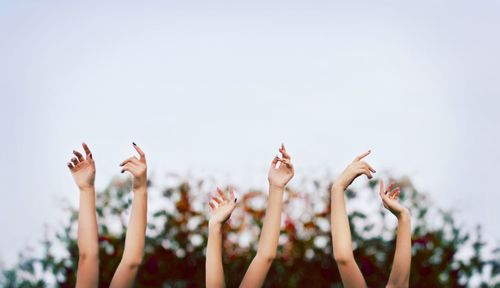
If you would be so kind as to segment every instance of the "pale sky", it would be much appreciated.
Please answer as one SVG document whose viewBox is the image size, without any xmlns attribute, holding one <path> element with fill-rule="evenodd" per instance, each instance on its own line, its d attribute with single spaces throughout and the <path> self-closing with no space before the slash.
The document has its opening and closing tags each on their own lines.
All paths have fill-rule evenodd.
<svg viewBox="0 0 500 288">
<path fill-rule="evenodd" d="M 243 186 L 265 188 L 268 165 L 280 143 L 285 142 L 294 158 L 298 177 L 313 176 L 320 171 L 339 172 L 357 154 L 367 149 L 374 150 L 369 160 L 377 170 L 411 177 L 419 189 L 429 193 L 439 207 L 456 209 L 460 220 L 471 228 L 478 223 L 484 225 L 487 238 L 500 239 L 498 225 L 500 196 L 496 174 L 500 169 L 500 118 L 498 111 L 500 104 L 500 1 L 452 1 L 404 3 L 395 1 L 362 2 L 324 1 L 246 1 L 194 1 L 162 2 L 87 1 L 80 3 L 61 1 L 0 1 L 0 44 L 1 148 L 0 182 L 3 186 L 0 203 L 0 262 L 13 263 L 18 252 L 28 245 L 37 246 L 42 237 L 44 224 L 56 228 L 65 220 L 60 199 L 78 205 L 78 193 L 65 164 L 71 157 L 71 151 L 85 140 L 93 150 L 97 165 L 97 187 L 104 188 L 112 176 L 119 175 L 119 163 L 133 152 L 131 142 L 140 144 L 148 155 L 150 171 L 158 178 L 169 172 L 211 175 Z"/>
</svg>

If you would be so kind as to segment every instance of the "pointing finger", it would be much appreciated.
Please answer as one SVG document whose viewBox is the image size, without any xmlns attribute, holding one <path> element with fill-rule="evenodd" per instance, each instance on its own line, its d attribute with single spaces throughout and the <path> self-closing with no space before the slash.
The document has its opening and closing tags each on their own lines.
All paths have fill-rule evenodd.
<svg viewBox="0 0 500 288">
<path fill-rule="evenodd" d="M 371 150 L 368 150 L 368 151 L 361 154 L 357 156 L 356 157 L 353 162 L 359 161 L 371 153 Z"/>
<path fill-rule="evenodd" d="M 286 150 L 285 146 L 283 145 L 285 144 L 282 144 L 279 150 L 279 153 L 280 151 L 284 159 L 292 160 L 291 159 L 291 157 Z"/>
<path fill-rule="evenodd" d="M 380 180 L 379 190 L 379 194 L 382 199 L 385 197 L 384 182 L 383 180 Z"/>
<path fill-rule="evenodd" d="M 145 159 L 145 154 L 139 146 L 136 146 L 138 145 L 134 142 L 133 141 L 133 146 L 140 156 L 140 160 L 144 161 Z"/>
<path fill-rule="evenodd" d="M 92 158 L 91 156 L 91 152 L 89 148 L 86 143 L 85 144 L 83 141 L 82 146 L 85 152 L 86 156 Z"/>
<path fill-rule="evenodd" d="M 232 201 L 236 202 L 234 190 L 232 186 L 229 186 L 230 200 L 231 201 Z"/>
</svg>

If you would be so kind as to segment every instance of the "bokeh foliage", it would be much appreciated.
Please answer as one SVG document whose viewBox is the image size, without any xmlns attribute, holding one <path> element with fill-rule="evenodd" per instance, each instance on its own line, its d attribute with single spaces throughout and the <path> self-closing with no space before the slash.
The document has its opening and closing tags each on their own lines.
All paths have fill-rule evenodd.
<svg viewBox="0 0 500 288">
<path fill-rule="evenodd" d="M 186 179 L 172 176 L 164 184 L 150 183 L 150 202 L 145 255 L 136 283 L 136 287 L 203 287 L 205 275 L 205 249 L 207 241 L 207 200 L 214 187 L 211 180 Z M 402 188 L 402 200 L 412 211 L 413 253 L 410 287 L 465 287 L 469 286 L 500 287 L 500 249 L 493 249 L 483 241 L 480 228 L 470 231 L 457 223 L 453 214 L 436 208 L 427 195 L 417 191 L 408 178 L 394 179 Z M 341 287 L 340 277 L 332 255 L 330 224 L 329 188 L 331 184 L 328 180 L 303 180 L 298 189 L 288 189 L 286 194 L 278 255 L 265 282 L 265 287 Z M 383 287 L 388 279 L 395 247 L 396 219 L 383 209 L 378 198 L 377 181 L 372 179 L 366 186 L 347 191 L 347 195 L 355 258 L 362 270 L 370 287 Z M 74 287 L 78 254 L 76 234 L 78 211 L 74 208 L 68 208 L 68 222 L 53 235 L 47 235 L 41 246 L 41 253 L 22 253 L 16 267 L 4 271 L 0 282 L 3 287 Z M 240 194 L 239 205 L 225 229 L 224 252 L 225 275 L 228 287 L 237 287 L 255 253 L 266 205 L 266 192 L 251 190 Z M 114 179 L 107 188 L 96 195 L 100 248 L 100 287 L 107 287 L 122 255 L 130 202 L 130 182 Z"/>
</svg>

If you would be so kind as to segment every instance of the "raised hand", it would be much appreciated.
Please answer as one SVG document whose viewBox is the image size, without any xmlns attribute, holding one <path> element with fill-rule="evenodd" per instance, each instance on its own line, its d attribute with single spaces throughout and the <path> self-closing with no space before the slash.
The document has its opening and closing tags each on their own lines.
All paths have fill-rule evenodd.
<svg viewBox="0 0 500 288">
<path fill-rule="evenodd" d="M 284 188 L 294 175 L 294 168 L 291 162 L 291 157 L 287 152 L 285 148 L 284 144 L 282 144 L 278 151 L 282 154 L 282 157 L 276 156 L 272 161 L 270 169 L 268 175 L 268 180 L 271 187 L 274 187 L 284 189 Z"/>
<path fill-rule="evenodd" d="M 77 185 L 81 190 L 90 189 L 94 189 L 95 175 L 96 170 L 95 163 L 93 159 L 91 151 L 85 143 L 82 143 L 86 156 L 85 158 L 79 151 L 73 150 L 73 154 L 77 157 L 73 157 L 70 162 L 66 163 L 71 172 L 74 180 Z"/>
<path fill-rule="evenodd" d="M 395 183 L 391 182 L 385 189 L 384 186 L 384 182 L 382 179 L 380 182 L 379 194 L 383 202 L 383 206 L 398 218 L 404 215 L 409 215 L 409 210 L 405 207 L 398 201 L 400 193 L 400 187 L 395 187 L 397 188 L 392 189 Z"/>
<path fill-rule="evenodd" d="M 232 187 L 229 187 L 229 199 L 221 189 L 217 187 L 217 194 L 221 197 L 212 196 L 211 201 L 208 203 L 211 209 L 211 213 L 209 223 L 211 225 L 215 224 L 222 225 L 229 219 L 232 213 L 236 206 L 237 199 L 235 197 L 234 191 Z"/>
<path fill-rule="evenodd" d="M 384 181 L 381 179 L 379 193 L 383 203 L 383 206 L 398 218 L 398 224 L 395 253 L 391 271 L 386 287 L 409 287 L 409 281 L 411 265 L 411 259 L 412 255 L 411 250 L 411 217 L 408 209 L 398 202 L 400 191 L 399 187 L 392 189 L 394 182 L 392 182 L 386 189 L 384 186 Z"/>
<path fill-rule="evenodd" d="M 372 173 L 376 172 L 370 165 L 361 160 L 372 152 L 369 150 L 361 154 L 356 157 L 346 168 L 337 179 L 334 184 L 345 190 L 355 179 L 361 175 L 366 175 L 368 179 L 372 179 Z"/>
<path fill-rule="evenodd" d="M 144 152 L 133 142 L 134 149 L 139 153 L 139 158 L 133 156 L 124 161 L 120 165 L 122 168 L 122 174 L 126 171 L 132 174 L 134 178 L 133 185 L 134 196 L 132 202 L 131 214 L 126 234 L 123 256 L 110 284 L 111 288 L 120 287 L 134 287 L 133 284 L 143 259 L 147 221 L 147 201 L 148 197 L 147 192 L 147 166 Z"/>
<path fill-rule="evenodd" d="M 80 190 L 80 200 L 78 218 L 78 267 L 77 272 L 76 287 L 97 287 L 99 273 L 98 269 L 99 257 L 98 233 L 95 206 L 95 190 L 94 186 L 96 169 L 92 154 L 86 143 L 81 143 L 85 152 L 85 157 L 79 152 L 73 149 L 73 153 L 76 157 L 72 158 L 67 164 L 72 174 L 74 180 Z"/>
<path fill-rule="evenodd" d="M 127 159 L 120 164 L 122 168 L 121 173 L 123 173 L 126 171 L 130 172 L 134 176 L 133 187 L 134 190 L 143 189 L 147 189 L 147 165 L 145 155 L 141 148 L 140 148 L 133 142 L 133 146 L 138 153 L 140 158 L 133 156 Z"/>
</svg>

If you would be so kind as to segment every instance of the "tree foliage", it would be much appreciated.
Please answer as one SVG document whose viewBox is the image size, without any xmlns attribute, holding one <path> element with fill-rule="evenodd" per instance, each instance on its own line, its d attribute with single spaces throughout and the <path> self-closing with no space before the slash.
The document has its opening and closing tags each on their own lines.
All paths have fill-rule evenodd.
<svg viewBox="0 0 500 288">
<path fill-rule="evenodd" d="M 205 249 L 207 242 L 207 200 L 215 185 L 209 181 L 170 177 L 166 184 L 150 184 L 150 209 L 144 259 L 136 283 L 136 287 L 204 287 Z M 439 210 L 429 199 L 427 195 L 417 191 L 408 178 L 395 179 L 402 189 L 402 200 L 412 213 L 412 242 L 413 252 L 410 287 L 433 287 L 500 286 L 500 249 L 492 249 L 483 241 L 480 228 L 474 231 L 469 231 L 457 223 L 452 213 Z M 298 189 L 288 189 L 285 199 L 282 228 L 277 257 L 265 282 L 265 287 L 341 287 L 340 276 L 332 255 L 330 223 L 329 180 L 303 180 Z M 396 220 L 381 207 L 376 189 L 377 181 L 372 179 L 366 186 L 347 191 L 348 204 L 355 257 L 370 287 L 384 287 L 388 278 L 395 248 Z M 5 287 L 74 287 L 78 255 L 76 234 L 78 211 L 73 208 L 68 208 L 68 222 L 53 235 L 48 235 L 39 248 L 41 253 L 22 254 L 16 267 L 4 271 L 0 283 Z M 266 193 L 255 189 L 240 194 L 239 204 L 225 229 L 224 249 L 224 268 L 228 287 L 236 287 L 243 276 L 252 258 L 255 254 L 266 205 Z M 100 286 L 107 287 L 122 255 L 130 202 L 130 182 L 113 180 L 107 188 L 96 195 L 96 204 L 98 217 L 100 252 Z"/>
</svg>

